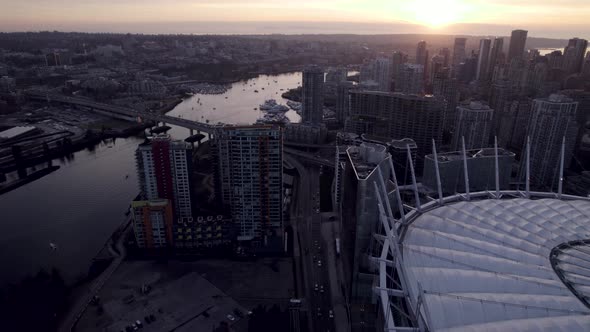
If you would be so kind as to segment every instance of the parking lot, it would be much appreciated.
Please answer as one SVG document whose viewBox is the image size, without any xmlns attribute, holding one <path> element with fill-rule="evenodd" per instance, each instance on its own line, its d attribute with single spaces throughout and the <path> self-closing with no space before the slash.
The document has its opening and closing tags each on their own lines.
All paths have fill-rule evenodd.
<svg viewBox="0 0 590 332">
<path fill-rule="evenodd" d="M 183 262 L 173 261 L 165 263 L 158 263 L 150 261 L 131 261 L 123 262 L 100 292 L 98 303 L 90 305 L 76 327 L 76 331 L 101 331 L 116 332 L 125 331 L 128 326 L 132 329 L 138 319 L 141 323 L 140 331 L 210 331 L 221 324 L 229 324 L 235 332 L 247 331 L 247 315 L 250 310 L 260 304 L 268 306 L 275 304 L 282 305 L 288 303 L 293 288 L 292 265 L 290 259 L 263 258 L 253 262 L 239 262 L 227 260 L 205 260 L 194 262 Z"/>
<path fill-rule="evenodd" d="M 247 331 L 247 323 L 245 317 L 249 311 L 197 273 L 172 264 L 159 264 L 151 262 L 125 262 L 119 268 L 100 293 L 98 303 L 89 307 L 77 326 L 76 331 L 102 331 L 115 332 L 124 331 L 129 327 L 133 330 L 136 321 L 141 321 L 141 331 L 210 331 L 213 326 L 218 326 L 224 322 L 230 325 L 237 331 Z"/>
</svg>

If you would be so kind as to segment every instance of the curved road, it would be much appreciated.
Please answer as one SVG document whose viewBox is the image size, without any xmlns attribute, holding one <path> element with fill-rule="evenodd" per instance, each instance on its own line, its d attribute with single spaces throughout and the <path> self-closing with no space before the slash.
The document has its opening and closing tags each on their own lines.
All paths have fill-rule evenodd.
<svg viewBox="0 0 590 332">
<path fill-rule="evenodd" d="M 58 328 L 58 332 L 68 332 L 73 331 L 76 324 L 83 315 L 94 296 L 98 294 L 98 293 L 124 259 L 126 255 L 126 250 L 123 243 L 127 233 L 132 229 L 130 220 L 129 218 L 115 246 L 119 254 L 111 263 L 108 268 L 103 271 L 89 286 L 85 293 L 81 295 L 70 307 L 67 313 L 65 313 Z"/>
</svg>

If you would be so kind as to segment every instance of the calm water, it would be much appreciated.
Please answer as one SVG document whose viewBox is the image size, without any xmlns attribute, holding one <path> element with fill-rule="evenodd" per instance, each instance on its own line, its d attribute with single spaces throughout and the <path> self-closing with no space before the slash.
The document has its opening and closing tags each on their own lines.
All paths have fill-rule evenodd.
<svg viewBox="0 0 590 332">
<path fill-rule="evenodd" d="M 68 159 L 54 160 L 53 165 L 61 165 L 60 169 L 40 179 L 0 196 L 0 224 L 2 228 L 0 241 L 0 287 L 7 282 L 14 282 L 26 275 L 35 273 L 42 267 L 57 266 L 69 282 L 87 273 L 92 260 L 113 232 L 124 221 L 124 214 L 131 200 L 137 195 L 138 189 L 135 166 L 134 151 L 141 140 L 136 137 L 98 144 L 95 149 L 77 152 Z M 297 87 L 301 80 L 301 73 L 272 76 L 263 76 L 243 82 L 233 83 L 231 89 L 220 95 L 197 95 L 183 101 L 169 114 L 200 121 L 207 119 L 212 123 L 220 121 L 227 123 L 252 123 L 261 115 L 259 111 L 253 111 L 266 99 L 275 98 L 281 105 L 286 103 L 279 95 L 290 88 Z M 188 130 L 174 127 L 171 133 L 174 138 L 183 139 L 188 136 Z M 300 117 L 290 110 L 287 115 L 294 122 L 300 121 Z M 55 251 L 50 250 L 49 243 L 55 243 L 59 248 Z"/>
<path fill-rule="evenodd" d="M 217 95 L 195 95 L 186 99 L 175 107 L 168 115 L 181 117 L 187 119 L 203 122 L 207 120 L 212 124 L 219 122 L 231 124 L 252 124 L 264 114 L 260 110 L 253 110 L 268 99 L 276 99 L 277 103 L 286 105 L 287 100 L 281 97 L 281 94 L 289 89 L 301 85 L 301 72 L 272 76 L 262 75 L 256 78 L 231 84 L 231 88 L 226 93 Z M 189 130 L 181 128 L 173 128 L 170 132 L 172 136 L 179 138 L 186 138 Z M 285 115 L 293 122 L 300 122 L 301 118 L 296 112 L 290 110 Z"/>
<path fill-rule="evenodd" d="M 67 281 L 72 281 L 87 272 L 91 261 L 112 233 L 124 221 L 124 213 L 129 203 L 137 194 L 138 189 L 135 171 L 134 151 L 140 140 L 136 138 L 129 138 L 101 143 L 92 150 L 79 151 L 67 159 L 56 159 L 52 164 L 62 166 L 59 170 L 15 190 L 0 196 L 0 207 L 3 231 L 0 237 L 0 265 L 2 269 L 0 276 L 0 285 L 6 282 L 20 279 L 23 275 L 35 273 L 42 267 L 56 266 L 64 275 Z M 59 248 L 55 251 L 50 250 L 49 243 L 55 243 Z M 129 173 L 129 179 L 124 178 Z"/>
</svg>

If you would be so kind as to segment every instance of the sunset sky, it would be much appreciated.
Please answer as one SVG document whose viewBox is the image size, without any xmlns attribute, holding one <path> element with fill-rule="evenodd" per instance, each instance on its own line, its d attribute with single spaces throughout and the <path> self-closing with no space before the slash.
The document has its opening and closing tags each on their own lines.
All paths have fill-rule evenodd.
<svg viewBox="0 0 590 332">
<path fill-rule="evenodd" d="M 307 24 L 316 27 L 313 31 L 325 29 L 327 33 L 349 33 L 354 32 L 395 33 L 424 32 L 437 33 L 496 34 L 516 27 L 528 29 L 531 36 L 548 37 L 590 37 L 590 28 L 587 23 L 590 18 L 590 0 L 297 0 L 89 0 L 0 0 L 0 31 L 30 31 L 41 30 L 167 33 L 208 33 L 211 28 L 219 33 L 240 33 L 239 26 L 228 26 L 226 22 L 241 22 L 253 29 L 264 32 L 264 23 L 269 23 L 275 31 L 265 32 L 292 33 L 307 33 Z M 279 22 L 293 22 L 282 32 Z"/>
</svg>

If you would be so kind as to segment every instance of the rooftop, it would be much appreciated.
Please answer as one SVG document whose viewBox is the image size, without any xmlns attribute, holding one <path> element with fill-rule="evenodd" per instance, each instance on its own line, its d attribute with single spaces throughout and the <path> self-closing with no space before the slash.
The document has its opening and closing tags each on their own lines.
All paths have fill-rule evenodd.
<svg viewBox="0 0 590 332">
<path fill-rule="evenodd" d="M 413 139 L 409 138 L 404 138 L 400 140 L 391 140 L 390 144 L 393 148 L 400 149 L 407 149 L 407 145 L 408 146 L 412 149 L 416 149 L 417 148 L 417 144 L 416 143 Z"/>
<path fill-rule="evenodd" d="M 352 146 L 347 149 L 347 153 L 353 166 L 358 179 L 365 179 L 373 172 L 377 165 L 386 159 L 388 155 L 386 146 L 379 144 L 365 142 L 358 146 Z"/>
<path fill-rule="evenodd" d="M 573 101 L 572 99 L 562 94 L 552 94 L 547 98 L 543 98 L 540 100 L 543 100 L 555 103 L 568 103 Z"/>
<path fill-rule="evenodd" d="M 387 92 L 367 90 L 361 90 L 351 90 L 350 93 L 353 94 L 365 94 L 385 96 L 397 97 L 405 99 L 422 100 L 428 101 L 435 100 L 439 100 L 439 98 L 433 95 L 410 94 L 399 92 Z"/>
<path fill-rule="evenodd" d="M 466 155 L 467 159 L 476 158 L 493 158 L 495 155 L 495 148 L 484 148 L 482 149 L 478 149 L 466 150 Z M 454 161 L 463 159 L 463 155 L 462 151 L 452 151 L 454 152 L 438 153 L 437 155 L 439 163 Z M 498 147 L 498 157 L 513 157 L 516 155 L 512 152 Z M 425 155 L 425 158 L 429 159 L 433 159 L 433 154 Z"/>
<path fill-rule="evenodd" d="M 211 331 L 211 326 L 217 326 L 224 321 L 230 324 L 235 331 L 246 331 L 244 318 L 237 317 L 233 310 L 237 309 L 245 315 L 249 309 L 242 306 L 226 293 L 208 281 L 200 274 L 196 272 L 187 272 L 176 266 L 159 265 L 152 262 L 126 262 L 121 265 L 99 293 L 104 313 L 96 314 L 97 310 L 91 307 L 85 313 L 78 324 L 76 329 L 80 331 L 120 331 L 137 320 L 143 321 L 143 331 Z M 155 315 L 156 321 L 149 324 L 143 318 L 150 315 Z M 145 294 L 139 291 L 143 285 L 150 286 L 151 290 Z M 228 319 L 227 314 L 234 316 L 234 320 Z"/>
<path fill-rule="evenodd" d="M 17 126 L 0 132 L 0 139 L 7 139 L 14 138 L 34 130 L 37 128 L 33 126 Z"/>
<path fill-rule="evenodd" d="M 417 217 L 409 227 L 403 242 L 403 258 L 402 267 L 408 282 L 408 293 L 415 299 L 421 293 L 423 304 L 421 309 L 430 330 L 445 331 L 590 331 L 590 310 L 586 301 L 590 298 L 590 246 L 587 241 L 590 237 L 590 202 L 586 200 L 572 200 L 515 198 L 511 199 L 487 199 L 476 201 L 464 201 L 437 207 Z"/>
<path fill-rule="evenodd" d="M 483 102 L 481 101 L 469 101 L 471 102 L 460 104 L 458 107 L 472 111 L 489 111 L 491 110 L 489 106 Z"/>
</svg>

